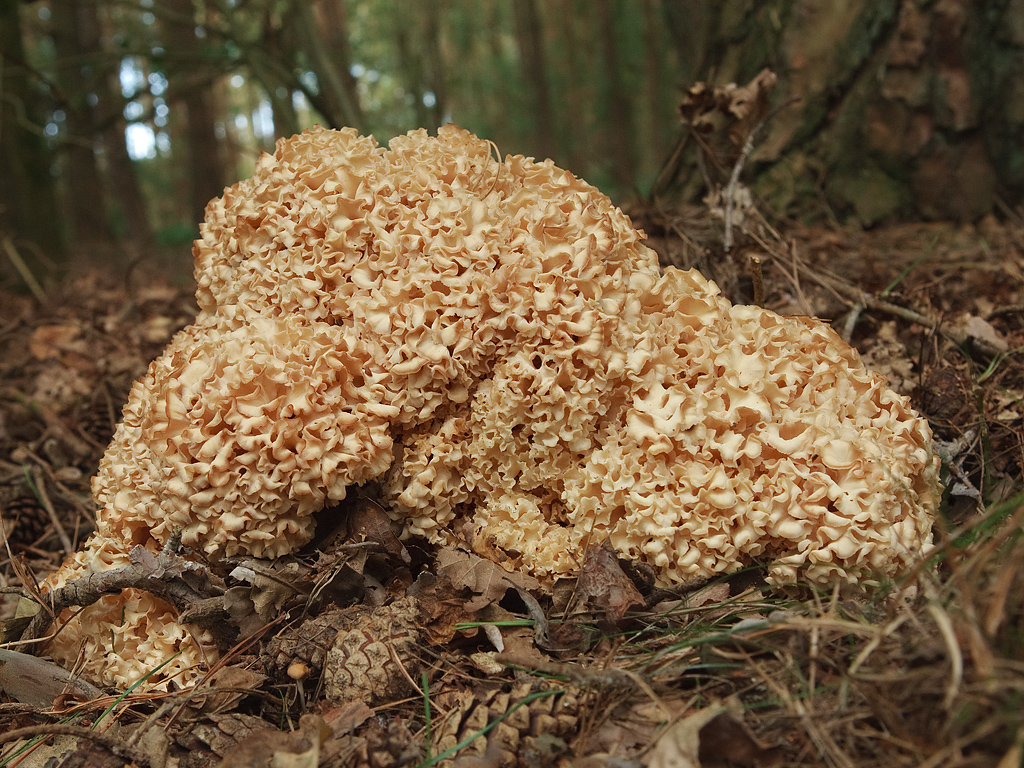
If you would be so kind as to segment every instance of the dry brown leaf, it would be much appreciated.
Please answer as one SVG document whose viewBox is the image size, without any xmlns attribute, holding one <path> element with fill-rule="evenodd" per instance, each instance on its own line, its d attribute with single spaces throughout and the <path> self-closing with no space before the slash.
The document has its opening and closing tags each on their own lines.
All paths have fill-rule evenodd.
<svg viewBox="0 0 1024 768">
<path fill-rule="evenodd" d="M 782 759 L 781 750 L 777 748 L 766 748 L 757 742 L 742 723 L 726 712 L 722 712 L 705 724 L 699 731 L 699 758 L 703 768 L 716 768 L 728 766 L 735 768 L 771 768 L 779 764 Z"/>
<path fill-rule="evenodd" d="M 566 611 L 569 616 L 581 613 L 597 614 L 601 618 L 613 624 L 620 622 L 631 607 L 644 605 L 645 601 L 633 583 L 624 573 L 618 561 L 616 552 L 606 540 L 601 546 L 589 545 L 573 594 Z"/>
<path fill-rule="evenodd" d="M 149 283 L 139 288 L 135 297 L 136 301 L 140 305 L 151 302 L 170 303 L 180 298 L 183 293 L 183 289 L 178 286 L 168 284 L 152 283 Z"/>
<path fill-rule="evenodd" d="M 479 610 L 491 603 L 500 601 L 513 585 L 528 592 L 539 590 L 541 586 L 540 582 L 526 574 L 510 572 L 493 562 L 470 553 L 444 546 L 437 552 L 436 563 L 437 574 L 446 578 L 457 588 L 466 587 L 477 596 L 465 603 L 466 610 L 473 611 Z"/>
<path fill-rule="evenodd" d="M 968 337 L 977 341 L 997 352 L 1006 352 L 1009 348 L 1007 341 L 996 330 L 991 324 L 982 318 L 974 315 L 968 315 L 964 321 L 964 330 Z"/>
<path fill-rule="evenodd" d="M 449 582 L 444 580 L 439 583 L 432 575 L 426 574 L 421 576 L 408 592 L 410 596 L 416 597 L 419 602 L 421 626 L 430 645 L 442 645 L 450 642 L 458 631 L 458 625 L 474 620 L 476 612 L 467 609 L 464 599 L 456 595 Z"/>
<path fill-rule="evenodd" d="M 696 608 L 711 604 L 722 603 L 730 597 L 731 589 L 730 584 L 724 581 L 720 581 L 705 586 L 698 589 L 686 597 L 685 603 L 687 608 Z"/>
<path fill-rule="evenodd" d="M 479 651 L 469 655 L 469 660 L 477 670 L 489 677 L 496 677 L 504 674 L 506 667 L 497 660 L 497 651 Z"/>
<path fill-rule="evenodd" d="M 320 716 L 307 714 L 300 719 L 299 730 L 291 733 L 272 730 L 259 731 L 243 741 L 238 742 L 237 747 L 221 761 L 218 768 L 314 768 L 318 766 L 321 747 L 332 734 L 331 730 Z"/>
<path fill-rule="evenodd" d="M 243 558 L 231 572 L 231 577 L 246 584 L 229 587 L 223 595 L 224 607 L 234 625 L 239 627 L 242 637 L 248 637 L 279 615 L 290 599 L 308 591 L 309 569 L 295 560 L 284 558 L 274 561 L 264 561 L 253 558 Z"/>
<path fill-rule="evenodd" d="M 341 606 L 353 604 L 362 600 L 367 590 L 367 580 L 360 570 L 353 568 L 349 562 L 343 562 L 332 566 L 318 576 L 310 597 L 309 605 L 312 611 L 314 605 L 318 607 L 328 602 Z"/>
<path fill-rule="evenodd" d="M 379 544 L 387 554 L 399 557 L 406 564 L 411 563 L 411 556 L 404 545 L 395 534 L 391 520 L 384 508 L 370 499 L 359 497 L 352 503 L 348 521 L 348 541 L 370 541 Z"/>
<path fill-rule="evenodd" d="M 737 768 L 771 768 L 781 761 L 781 750 L 774 748 L 764 748 L 753 738 L 744 726 L 729 713 L 724 705 L 715 705 L 705 709 L 699 710 L 670 726 L 658 739 L 648 757 L 647 768 L 716 768 L 730 766 Z"/>
<path fill-rule="evenodd" d="M 356 729 L 373 716 L 373 710 L 363 701 L 351 701 L 341 706 L 330 709 L 323 715 L 324 719 L 335 735 L 339 737 L 353 733 Z"/>
<path fill-rule="evenodd" d="M 234 708 L 249 692 L 257 690 L 267 679 L 266 675 L 239 665 L 229 665 L 220 669 L 212 677 L 208 685 L 214 690 L 208 695 L 201 697 L 196 697 L 195 701 L 200 705 L 198 711 L 207 714 L 217 714 L 226 712 Z"/>
<path fill-rule="evenodd" d="M 240 744 L 252 744 L 264 732 L 276 733 L 267 722 L 257 716 L 238 713 L 229 713 L 222 715 L 212 715 L 196 723 L 189 729 L 176 737 L 177 744 L 190 751 L 199 751 L 207 749 L 219 757 L 224 758 L 234 753 Z"/>
<path fill-rule="evenodd" d="M 140 335 L 144 341 L 154 344 L 164 343 L 171 337 L 178 326 L 178 321 L 174 318 L 161 315 L 149 318 L 139 326 Z"/>
<path fill-rule="evenodd" d="M 700 757 L 700 735 L 702 728 L 726 711 L 724 706 L 717 705 L 696 712 L 680 720 L 666 730 L 658 739 L 648 756 L 647 768 L 701 768 Z"/>
<path fill-rule="evenodd" d="M 679 106 L 679 112 L 683 120 L 693 131 L 701 136 L 701 147 L 707 161 L 721 169 L 731 169 L 754 130 L 769 113 L 771 106 L 769 95 L 777 82 L 777 76 L 766 68 L 744 86 L 733 84 L 714 86 L 700 82 L 689 88 Z"/>
<path fill-rule="evenodd" d="M 44 360 L 51 357 L 58 357 L 62 351 L 76 350 L 74 343 L 80 333 L 81 329 L 76 325 L 64 324 L 66 325 L 42 325 L 36 328 L 29 339 L 29 349 L 32 355 L 38 360 Z"/>
</svg>

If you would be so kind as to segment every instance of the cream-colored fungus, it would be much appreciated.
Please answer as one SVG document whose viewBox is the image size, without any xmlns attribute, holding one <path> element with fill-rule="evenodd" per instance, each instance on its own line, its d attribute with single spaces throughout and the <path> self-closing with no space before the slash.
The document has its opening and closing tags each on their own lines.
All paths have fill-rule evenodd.
<svg viewBox="0 0 1024 768">
<path fill-rule="evenodd" d="M 420 130 L 392 140 L 389 150 L 354 132 L 315 129 L 278 143 L 275 155 L 263 155 L 254 174 L 212 202 L 194 250 L 200 312 L 194 325 L 180 332 L 134 389 L 93 486 L 100 508 L 97 533 L 50 583 L 118 566 L 136 543 L 155 550 L 179 530 L 184 544 L 213 556 L 244 554 L 272 558 L 294 551 L 313 536 L 313 513 L 344 498 L 351 486 L 377 479 L 387 506 L 405 536 L 422 536 L 435 543 L 461 541 L 505 565 L 548 579 L 577 570 L 588 542 L 610 541 L 623 555 L 652 565 L 663 585 L 765 562 L 773 579 L 852 580 L 866 574 L 894 575 L 927 548 L 939 493 L 928 425 L 824 323 L 730 304 L 698 272 L 662 271 L 628 218 L 597 190 L 547 161 L 492 158 L 488 144 L 451 125 L 432 138 Z M 144 593 L 125 594 L 84 610 L 49 651 L 69 663 L 86 642 L 85 674 L 103 683 L 125 686 L 180 649 L 168 673 L 185 673 L 210 647 L 175 624 L 170 608 Z M 112 627 L 131 647 L 107 649 Z"/>
</svg>

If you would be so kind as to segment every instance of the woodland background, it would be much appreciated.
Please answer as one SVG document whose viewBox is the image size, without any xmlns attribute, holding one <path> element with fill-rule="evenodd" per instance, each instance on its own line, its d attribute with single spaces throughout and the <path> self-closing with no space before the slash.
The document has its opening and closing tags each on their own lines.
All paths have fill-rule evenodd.
<svg viewBox="0 0 1024 768">
<path fill-rule="evenodd" d="M 478 768 L 692 768 L 1017 767 L 1024 759 L 1024 66 L 1024 0 L 103 0 L 0 0 L 0 765 L 133 766 L 349 768 Z M 898 582 L 830 592 L 766 585 L 757 567 L 693 588 L 659 589 L 597 547 L 575 579 L 524 596 L 500 567 L 461 552 L 452 568 L 436 553 L 412 544 L 413 563 L 372 504 L 347 511 L 370 522 L 324 541 L 262 586 L 225 581 L 252 597 L 253 611 L 233 620 L 245 634 L 196 690 L 76 697 L 52 662 L 32 655 L 21 607 L 45 603 L 34 583 L 77 549 L 96 523 L 90 484 L 132 384 L 196 311 L 189 248 L 208 200 L 251 171 L 260 151 L 309 124 L 352 125 L 386 143 L 395 134 L 449 120 L 495 142 L 501 153 L 548 157 L 598 186 L 626 209 L 665 264 L 701 267 L 731 300 L 827 321 L 930 422 L 946 488 L 928 559 Z M 322 694 L 325 649 L 350 641 L 364 648 L 386 636 L 381 621 L 411 621 L 398 599 L 375 609 L 383 582 L 396 599 L 420 576 L 436 579 L 416 618 L 421 645 L 395 657 L 410 687 L 374 702 L 331 703 Z M 310 587 L 330 582 L 341 596 L 319 606 Z M 483 624 L 498 621 L 506 652 L 497 653 Z M 586 608 L 577 615 L 562 598 L 571 592 Z"/>
<path fill-rule="evenodd" d="M 68 259 L 92 256 L 114 262 L 173 248 L 173 263 L 188 269 L 187 249 L 208 200 L 250 172 L 259 151 L 312 123 L 353 126 L 385 143 L 396 134 L 453 121 L 495 142 L 501 152 L 550 157 L 622 202 L 641 200 L 664 207 L 700 201 L 709 180 L 730 170 L 703 166 L 676 109 L 682 95 L 695 82 L 744 84 L 767 66 L 780 76 L 772 113 L 759 134 L 746 174 L 762 211 L 776 216 L 868 226 L 902 218 L 970 221 L 1020 204 L 1024 185 L 1024 0 L 726 0 L 319 0 L 0 0 L 0 234 L 31 268 L 45 273 Z M 4 279 L 21 280 L 3 258 Z"/>
</svg>

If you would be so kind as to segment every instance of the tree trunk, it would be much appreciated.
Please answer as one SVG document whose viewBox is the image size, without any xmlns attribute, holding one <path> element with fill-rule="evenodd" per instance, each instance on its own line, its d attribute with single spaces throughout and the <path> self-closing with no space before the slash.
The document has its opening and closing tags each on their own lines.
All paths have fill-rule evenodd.
<svg viewBox="0 0 1024 768">
<path fill-rule="evenodd" d="M 191 222 L 196 225 L 204 219 L 206 203 L 223 193 L 225 174 L 215 125 L 219 116 L 212 84 L 213 72 L 189 70 L 182 66 L 175 72 L 169 73 L 168 82 L 169 99 L 172 103 L 172 109 L 182 109 L 185 113 L 185 134 L 187 145 L 185 166 L 189 177 L 189 209 Z M 187 21 L 170 21 L 165 24 L 165 33 L 169 50 L 182 61 L 202 60 L 202 47 L 195 33 L 195 25 Z M 193 0 L 165 0 L 177 18 L 191 20 L 194 16 Z M 181 147 L 172 147 L 176 154 L 181 153 Z"/>
<path fill-rule="evenodd" d="M 556 68 L 561 64 L 561 78 L 564 84 L 558 100 L 569 117 L 564 123 L 570 126 L 569 134 L 559 137 L 559 160 L 578 175 L 585 176 L 589 173 L 589 163 L 592 156 L 592 109 L 588 108 L 589 96 L 582 51 L 584 47 L 590 48 L 588 31 L 576 8 L 573 0 L 560 0 L 556 4 L 546 6 L 556 14 L 561 47 L 560 56 L 553 57 Z"/>
<path fill-rule="evenodd" d="M 534 133 L 532 146 L 527 148 L 539 159 L 551 158 L 555 155 L 554 144 L 555 133 L 553 109 L 549 85 L 543 33 L 536 0 L 514 0 L 513 6 L 522 74 L 532 98 L 527 107 L 528 113 L 534 116 Z"/>
<path fill-rule="evenodd" d="M 412 97 L 416 126 L 426 127 L 429 120 L 425 105 L 422 99 L 422 82 L 423 78 L 419 53 L 415 48 L 410 29 L 405 24 L 397 24 L 395 31 L 395 41 L 399 65 L 405 87 Z"/>
<path fill-rule="evenodd" d="M 351 62 L 346 60 L 347 44 L 339 48 L 338 39 L 345 39 L 346 32 L 344 28 L 327 28 L 322 15 L 318 21 L 311 4 L 304 2 L 296 5 L 292 10 L 291 22 L 296 26 L 298 44 L 303 49 L 317 77 L 318 89 L 316 107 L 330 127 L 338 128 L 348 126 L 363 129 L 364 119 L 349 71 Z M 334 8 L 333 23 L 340 23 L 342 19 L 339 8 Z"/>
<path fill-rule="evenodd" d="M 440 22 L 445 12 L 443 0 L 423 0 L 419 4 L 421 25 L 424 37 L 422 45 L 423 49 L 423 59 L 421 67 L 423 97 L 432 96 L 432 101 L 425 103 L 429 122 L 422 124 L 431 127 L 438 127 L 444 123 L 447 107 L 447 97 L 445 57 L 443 51 Z"/>
<path fill-rule="evenodd" d="M 4 62 L 0 82 L 0 166 L 0 228 L 0 238 L 8 234 L 15 242 L 24 241 L 34 243 L 52 258 L 60 256 L 62 249 L 50 157 L 42 135 L 43 118 L 33 88 L 24 50 L 18 0 L 0 0 L 0 61 Z"/>
<path fill-rule="evenodd" d="M 647 103 L 647 129 L 645 133 L 647 144 L 650 148 L 658 150 L 666 145 L 670 140 L 665 129 L 671 125 L 671 121 L 665 119 L 667 89 L 664 74 L 671 70 L 665 66 L 667 56 L 664 31 L 660 22 L 661 16 L 659 9 L 662 0 L 644 0 L 642 9 L 643 17 L 645 54 L 644 58 L 645 80 L 645 99 Z"/>
<path fill-rule="evenodd" d="M 347 125 L 365 130 L 365 118 L 359 100 L 356 78 L 351 74 L 352 54 L 348 39 L 349 32 L 346 7 L 344 0 L 320 0 L 316 8 L 318 15 L 318 28 L 326 46 L 329 59 L 336 74 L 336 86 L 339 90 L 339 100 L 346 104 L 347 116 Z"/>
<path fill-rule="evenodd" d="M 624 83 L 620 63 L 619 45 L 617 36 L 616 11 L 617 3 L 613 0 L 595 0 L 599 29 L 599 40 L 602 56 L 604 83 L 605 123 L 609 158 L 611 162 L 613 178 L 620 196 L 627 194 L 634 188 L 636 166 L 634 144 L 634 124 L 632 103 Z"/>
<path fill-rule="evenodd" d="M 127 148 L 126 135 L 127 122 L 124 117 L 125 100 L 121 93 L 120 74 L 120 61 L 115 51 L 107 51 L 98 66 L 97 93 L 97 112 L 104 116 L 101 133 L 110 185 L 124 221 L 123 238 L 137 247 L 145 248 L 153 244 L 153 233 L 145 198 Z M 104 22 L 100 5 L 95 3 L 92 11 L 97 14 L 100 28 L 107 27 L 102 40 L 114 40 L 113 25 L 109 18 Z"/>
<path fill-rule="evenodd" d="M 102 181 L 95 151 L 99 136 L 95 118 L 97 94 L 96 61 L 99 45 L 99 32 L 94 10 L 86 0 L 65 0 L 52 7 L 52 32 L 58 77 L 65 99 L 62 108 L 65 113 L 65 130 L 63 151 L 66 157 L 66 167 L 64 175 L 64 206 L 72 240 L 77 248 L 92 251 L 111 240 L 107 224 Z"/>
<path fill-rule="evenodd" d="M 834 217 L 865 225 L 906 217 L 972 220 L 993 211 L 998 200 L 1020 201 L 1024 192 L 1024 151 L 1018 138 L 1024 133 L 1024 0 L 987 3 L 952 0 L 922 3 L 911 0 L 855 0 L 839 5 L 821 0 L 781 0 L 749 5 L 739 13 L 732 5 L 688 1 L 664 4 L 667 23 L 696 80 L 745 83 L 767 65 L 780 76 L 776 103 L 781 107 L 755 139 L 756 149 L 743 177 L 766 204 L 778 213 L 808 217 Z M 676 181 L 681 188 L 697 173 L 693 167 Z"/>
</svg>

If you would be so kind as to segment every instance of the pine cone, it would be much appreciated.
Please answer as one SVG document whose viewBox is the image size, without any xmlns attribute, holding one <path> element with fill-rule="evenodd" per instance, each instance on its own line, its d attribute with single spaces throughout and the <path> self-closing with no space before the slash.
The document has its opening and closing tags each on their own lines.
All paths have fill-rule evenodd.
<svg viewBox="0 0 1024 768">
<path fill-rule="evenodd" d="M 388 605 L 377 608 L 365 615 L 346 631 L 340 631 L 327 654 L 324 679 L 325 697 L 334 702 L 354 701 L 377 702 L 393 701 L 415 692 L 409 680 L 417 678 L 421 665 L 415 650 L 421 641 L 417 601 L 411 597 L 404 597 Z"/>
<path fill-rule="evenodd" d="M 270 641 L 266 655 L 273 667 L 267 672 L 284 672 L 291 664 L 300 663 L 307 665 L 315 678 L 322 674 L 327 654 L 334 643 L 339 631 L 348 631 L 354 620 L 353 611 L 349 609 L 332 609 L 310 618 L 298 625 L 284 630 Z"/>
<path fill-rule="evenodd" d="M 556 759 L 559 751 L 578 729 L 578 701 L 574 692 L 561 689 L 547 682 L 533 680 L 513 683 L 510 689 L 445 691 L 434 697 L 437 707 L 448 714 L 434 724 L 432 751 L 434 755 L 440 754 L 472 738 L 453 758 L 464 760 L 474 757 L 486 758 L 487 764 L 507 768 L 515 768 L 529 755 L 531 765 L 543 765 Z M 486 734 L 478 736 L 488 725 L 498 721 Z M 529 699 L 532 695 L 546 693 L 551 694 Z"/>
<path fill-rule="evenodd" d="M 45 536 L 51 525 L 50 517 L 41 504 L 30 491 L 15 490 L 13 497 L 0 503 L 0 509 L 8 542 L 13 549 L 24 549 L 32 546 Z"/>
</svg>

